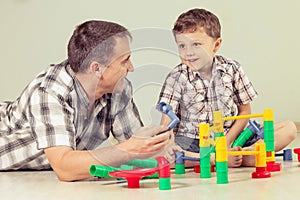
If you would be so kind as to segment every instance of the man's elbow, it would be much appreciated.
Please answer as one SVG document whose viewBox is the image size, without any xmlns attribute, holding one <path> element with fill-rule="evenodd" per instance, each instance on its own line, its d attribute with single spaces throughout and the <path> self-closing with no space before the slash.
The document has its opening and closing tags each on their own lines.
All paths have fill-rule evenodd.
<svg viewBox="0 0 300 200">
<path fill-rule="evenodd" d="M 76 181 L 77 180 L 76 176 L 69 172 L 68 172 L 61 170 L 56 170 L 55 172 L 57 177 L 59 181 L 66 182 Z"/>
</svg>

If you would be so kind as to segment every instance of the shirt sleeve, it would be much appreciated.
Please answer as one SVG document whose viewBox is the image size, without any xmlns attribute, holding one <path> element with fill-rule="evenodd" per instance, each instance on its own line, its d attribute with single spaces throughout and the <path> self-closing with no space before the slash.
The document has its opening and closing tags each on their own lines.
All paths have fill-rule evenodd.
<svg viewBox="0 0 300 200">
<path fill-rule="evenodd" d="M 238 105 L 246 104 L 252 102 L 258 95 L 252 84 L 248 78 L 245 74 L 245 73 L 241 66 L 238 64 L 234 66 L 234 71 L 233 89 L 234 87 L 233 98 L 234 102 Z"/>
<path fill-rule="evenodd" d="M 33 134 L 37 142 L 38 149 L 41 149 L 54 146 L 69 146 L 75 149 L 76 148 L 75 139 L 75 128 L 73 124 L 73 116 L 74 112 L 72 108 L 64 101 L 62 97 L 52 95 L 42 89 L 38 89 L 37 91 L 33 93 L 31 97 L 30 108 L 30 121 L 32 129 Z"/>
<path fill-rule="evenodd" d="M 120 94 L 114 94 L 113 96 L 111 109 L 113 122 L 111 131 L 115 139 L 116 139 L 120 142 L 124 141 L 130 138 L 137 130 L 143 126 L 143 124 L 137 107 L 133 99 L 132 88 L 132 86 L 129 80 L 125 79 L 124 84 L 124 89 L 122 93 Z"/>
</svg>

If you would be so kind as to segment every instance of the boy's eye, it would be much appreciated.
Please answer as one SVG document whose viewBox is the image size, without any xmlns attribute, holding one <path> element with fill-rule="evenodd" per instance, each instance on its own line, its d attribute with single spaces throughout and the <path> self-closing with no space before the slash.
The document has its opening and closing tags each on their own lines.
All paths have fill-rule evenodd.
<svg viewBox="0 0 300 200">
<path fill-rule="evenodd" d="M 193 43 L 193 47 L 194 46 L 196 47 L 201 46 L 201 44 L 197 42 L 198 43 Z"/>
</svg>

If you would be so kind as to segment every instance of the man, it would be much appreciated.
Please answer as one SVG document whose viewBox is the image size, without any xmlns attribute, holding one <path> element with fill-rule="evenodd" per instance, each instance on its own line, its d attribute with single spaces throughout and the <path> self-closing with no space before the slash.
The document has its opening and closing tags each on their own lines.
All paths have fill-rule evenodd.
<svg viewBox="0 0 300 200">
<path fill-rule="evenodd" d="M 30 83 L 16 100 L 12 102 L 5 102 L 0 104 L 0 170 L 33 169 L 48 169 L 52 167 L 59 179 L 63 181 L 69 181 L 89 178 L 89 167 L 93 164 L 118 165 L 135 158 L 144 158 L 153 156 L 162 151 L 169 142 L 169 133 L 156 134 L 168 128 L 160 126 L 153 126 L 143 127 L 138 111 L 132 98 L 132 91 L 130 83 L 126 78 L 127 73 L 134 71 L 130 58 L 130 51 L 129 42 L 132 36 L 125 28 L 115 23 L 100 21 L 87 21 L 76 28 L 68 44 L 68 60 L 56 65 L 52 65 L 42 72 Z M 100 144 L 108 138 L 110 131 L 119 142 L 118 145 L 97 149 Z"/>
</svg>

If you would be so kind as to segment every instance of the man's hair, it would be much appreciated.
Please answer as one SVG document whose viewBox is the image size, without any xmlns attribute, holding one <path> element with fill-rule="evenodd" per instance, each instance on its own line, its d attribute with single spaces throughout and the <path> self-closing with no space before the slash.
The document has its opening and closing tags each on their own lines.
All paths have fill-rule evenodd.
<svg viewBox="0 0 300 200">
<path fill-rule="evenodd" d="M 68 60 L 73 71 L 76 72 L 85 72 L 93 61 L 96 61 L 102 64 L 107 65 L 111 62 L 111 58 L 114 52 L 114 48 L 116 44 L 116 37 L 127 37 L 131 39 L 131 35 L 126 28 L 118 24 L 111 22 L 91 20 L 83 23 L 76 27 L 69 41 L 68 48 Z"/>
<path fill-rule="evenodd" d="M 196 8 L 181 14 L 176 21 L 173 28 L 173 33 L 176 34 L 185 33 L 190 32 L 191 33 L 203 28 L 207 35 L 208 35 L 213 38 L 217 39 L 217 38 L 221 37 L 221 26 L 219 20 L 216 15 L 204 9 L 200 9 Z"/>
</svg>

